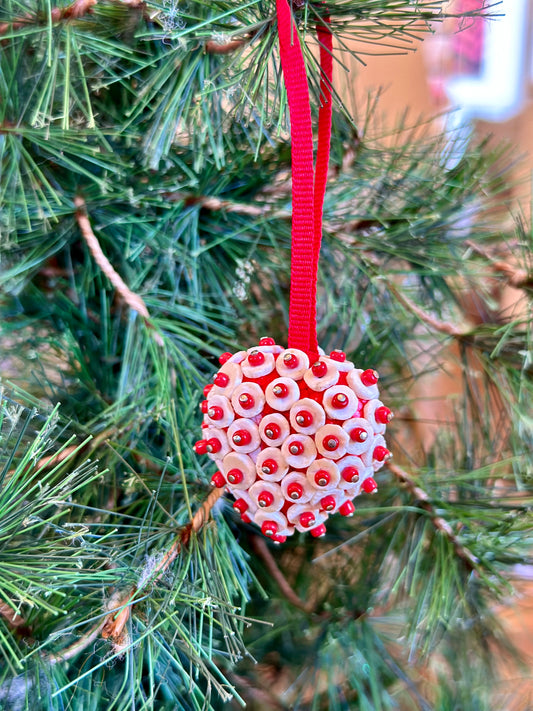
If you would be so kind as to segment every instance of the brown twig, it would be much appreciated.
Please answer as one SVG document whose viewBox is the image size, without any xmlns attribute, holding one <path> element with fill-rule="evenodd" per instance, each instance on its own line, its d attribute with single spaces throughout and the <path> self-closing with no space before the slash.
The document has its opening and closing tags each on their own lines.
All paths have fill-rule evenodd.
<svg viewBox="0 0 533 711">
<path fill-rule="evenodd" d="M 388 461 L 387 466 L 397 479 L 401 482 L 416 501 L 418 505 L 430 514 L 431 520 L 436 529 L 444 534 L 451 542 L 457 555 L 462 559 L 469 569 L 475 569 L 479 561 L 468 549 L 463 546 L 447 521 L 437 514 L 429 496 L 421 487 L 417 485 L 410 474 L 396 464 Z"/>
<path fill-rule="evenodd" d="M 97 4 L 97 0 L 76 0 L 70 5 L 63 8 L 55 7 L 51 9 L 50 15 L 53 23 L 73 18 L 79 18 L 92 11 L 92 7 Z M 10 31 L 15 31 L 28 25 L 43 24 L 46 22 L 41 18 L 28 15 L 28 16 L 17 18 L 10 22 L 6 22 L 0 23 L 0 36 L 7 34 Z"/>
<path fill-rule="evenodd" d="M 221 487 L 212 491 L 190 522 L 180 533 L 177 539 L 161 559 L 154 567 L 151 573 L 151 579 L 155 581 L 159 580 L 179 554 L 183 546 L 188 544 L 192 532 L 199 532 L 208 519 L 212 508 L 225 491 Z M 137 588 L 135 587 L 128 591 L 122 600 L 118 600 L 114 609 L 106 618 L 102 627 L 102 637 L 110 639 L 116 644 L 120 645 L 123 638 L 124 628 L 130 616 Z"/>
<path fill-rule="evenodd" d="M 455 325 L 449 322 L 443 321 L 428 313 L 416 304 L 408 297 L 391 281 L 387 279 L 387 287 L 404 306 L 432 329 L 456 338 L 461 338 L 467 335 L 466 331 L 456 327 Z"/>
<path fill-rule="evenodd" d="M 0 615 L 9 626 L 10 627 L 15 629 L 25 625 L 26 622 L 25 619 L 10 606 L 7 603 L 0 601 Z"/>
<path fill-rule="evenodd" d="M 533 274 L 529 273 L 525 270 L 519 269 L 507 262 L 498 259 L 482 247 L 469 240 L 464 243 L 477 254 L 485 258 L 490 264 L 491 269 L 496 273 L 502 274 L 510 285 L 516 288 L 533 288 Z"/>
<path fill-rule="evenodd" d="M 142 298 L 131 290 L 116 271 L 105 255 L 92 229 L 90 222 L 86 213 L 86 205 L 84 200 L 80 196 L 76 196 L 74 202 L 76 208 L 76 219 L 83 237 L 95 261 L 102 271 L 106 276 L 129 307 L 145 319 L 146 323 L 150 326 L 150 315 L 146 306 Z M 162 346 L 162 340 L 159 334 L 155 333 L 155 337 L 158 344 Z"/>
<path fill-rule="evenodd" d="M 280 590 L 290 603 L 307 613 L 313 612 L 313 604 L 304 602 L 295 592 L 279 568 L 271 552 L 268 547 L 264 538 L 256 535 L 250 535 L 250 541 L 252 546 L 256 552 L 263 560 L 269 572 L 277 584 Z"/>
<path fill-rule="evenodd" d="M 207 53 L 223 55 L 229 54 L 245 45 L 252 38 L 248 37 L 244 38 L 235 39 L 222 43 L 215 40 L 209 40 L 204 44 Z"/>
</svg>

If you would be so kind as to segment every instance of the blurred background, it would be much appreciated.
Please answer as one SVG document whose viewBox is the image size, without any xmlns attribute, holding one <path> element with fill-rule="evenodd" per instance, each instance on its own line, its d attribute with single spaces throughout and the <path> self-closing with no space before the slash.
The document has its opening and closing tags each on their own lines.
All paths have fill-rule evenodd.
<svg viewBox="0 0 533 711">
<path fill-rule="evenodd" d="M 410 51 L 399 49 L 396 55 L 374 55 L 372 46 L 358 46 L 364 65 L 353 62 L 351 69 L 353 85 L 346 89 L 354 94 L 358 106 L 368 103 L 368 98 L 380 90 L 379 117 L 384 133 L 400 124 L 429 126 L 437 132 L 452 129 L 461 137 L 448 157 L 453 162 L 462 143 L 486 137 L 509 146 L 514 159 L 507 196 L 510 222 L 520 214 L 530 223 L 531 213 L 533 148 L 533 0 L 503 0 L 497 3 L 486 0 L 453 0 L 448 7 L 449 12 L 470 12 L 488 5 L 493 16 L 489 21 L 477 18 L 451 19 L 435 27 L 434 34 L 419 41 L 414 37 Z M 501 606 L 500 613 L 502 624 L 523 656 L 526 668 L 506 662 L 504 673 L 519 705 L 513 709 L 533 710 L 533 679 L 527 680 L 533 669 L 533 570 L 517 566 L 513 583 L 518 595 L 509 606 Z M 432 379 L 430 387 L 440 397 L 428 403 L 428 419 L 441 420 L 444 412 L 451 410 L 451 398 L 459 380 L 453 376 L 457 361 L 450 352 L 449 368 Z M 500 296 L 499 311 L 511 318 L 520 307 L 518 291 L 508 287 Z M 431 437 L 429 430 L 421 436 Z M 494 229 L 501 229 L 501 221 Z"/>
</svg>

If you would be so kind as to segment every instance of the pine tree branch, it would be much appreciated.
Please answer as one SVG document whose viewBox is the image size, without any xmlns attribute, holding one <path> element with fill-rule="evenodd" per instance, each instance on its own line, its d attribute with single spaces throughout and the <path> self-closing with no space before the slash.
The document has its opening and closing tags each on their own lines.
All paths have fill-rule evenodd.
<svg viewBox="0 0 533 711">
<path fill-rule="evenodd" d="M 451 542 L 457 555 L 461 558 L 469 569 L 474 570 L 479 562 L 477 558 L 466 548 L 461 543 L 451 527 L 445 519 L 438 515 L 432 502 L 428 494 L 419 486 L 415 482 L 410 474 L 397 465 L 389 461 L 386 466 L 400 482 L 404 485 L 407 490 L 416 501 L 419 507 L 424 509 L 430 514 L 431 520 L 436 529 L 444 534 Z"/>
<path fill-rule="evenodd" d="M 507 262 L 499 260 L 478 244 L 469 240 L 464 243 L 477 254 L 485 258 L 489 263 L 492 270 L 496 273 L 502 274 L 505 277 L 508 284 L 516 288 L 530 289 L 533 288 L 533 275 L 524 269 L 520 269 Z"/>
<path fill-rule="evenodd" d="M 143 317 L 148 326 L 153 328 L 150 322 L 150 315 L 146 306 L 142 298 L 131 290 L 116 271 L 105 255 L 93 231 L 89 220 L 86 213 L 86 205 L 84 200 L 79 196 L 75 196 L 74 203 L 76 207 L 76 219 L 83 237 L 95 261 L 100 268 L 129 307 Z M 158 345 L 162 345 L 163 341 L 160 335 L 155 332 L 155 339 Z"/>
<path fill-rule="evenodd" d="M 256 535 L 250 535 L 250 541 L 252 546 L 257 554 L 261 557 L 273 579 L 275 580 L 281 592 L 291 604 L 307 613 L 313 612 L 313 604 L 305 602 L 297 595 L 279 568 L 271 552 L 268 547 L 264 538 Z"/>
<path fill-rule="evenodd" d="M 52 7 L 50 14 L 52 22 L 61 22 L 59 21 L 75 18 L 79 18 L 92 11 L 92 7 L 97 4 L 97 0 L 76 0 L 70 5 L 64 8 Z M 10 31 L 15 31 L 29 25 L 44 24 L 44 20 L 38 17 L 27 15 L 29 16 L 17 18 L 10 22 L 0 23 L 0 36 L 6 34 Z"/>
<path fill-rule="evenodd" d="M 11 628 L 16 629 L 22 626 L 26 623 L 25 619 L 18 613 L 10 607 L 7 603 L 0 601 L 0 615 Z"/>
</svg>

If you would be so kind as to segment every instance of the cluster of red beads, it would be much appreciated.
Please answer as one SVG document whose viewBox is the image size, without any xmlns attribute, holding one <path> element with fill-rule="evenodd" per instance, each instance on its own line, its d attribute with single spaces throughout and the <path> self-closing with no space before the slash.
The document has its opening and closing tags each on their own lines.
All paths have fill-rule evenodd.
<svg viewBox="0 0 533 711">
<path fill-rule="evenodd" d="M 378 399 L 377 371 L 356 369 L 342 351 L 334 351 L 311 365 L 305 352 L 292 348 L 284 349 L 269 338 L 262 338 L 257 346 L 235 354 L 225 353 L 220 358 L 221 367 L 214 377 L 214 382 L 205 387 L 201 409 L 204 414 L 203 437 L 194 447 L 197 454 L 206 454 L 219 466 L 211 481 L 214 486 L 227 488 L 235 498 L 234 507 L 246 522 L 254 521 L 265 535 L 280 543 L 296 531 L 310 531 L 315 538 L 324 535 L 326 518 L 334 512 L 349 516 L 355 511 L 352 499 L 362 492 L 373 493 L 378 489 L 373 475 L 390 456 L 383 435 L 393 413 Z"/>
</svg>

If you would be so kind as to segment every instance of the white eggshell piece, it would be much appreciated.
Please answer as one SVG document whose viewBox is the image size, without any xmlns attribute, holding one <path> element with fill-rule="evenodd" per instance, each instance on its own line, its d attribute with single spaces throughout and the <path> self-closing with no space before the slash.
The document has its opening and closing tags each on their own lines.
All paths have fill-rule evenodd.
<svg viewBox="0 0 533 711">
<path fill-rule="evenodd" d="M 328 358 L 334 363 L 337 368 L 339 372 L 348 372 L 354 369 L 354 365 L 351 361 L 347 360 L 342 361 L 338 361 L 328 356 Z"/>
<path fill-rule="evenodd" d="M 243 490 L 236 490 L 232 495 L 234 496 L 235 500 L 242 499 L 247 503 L 248 507 L 245 514 L 253 518 L 253 514 L 257 511 L 258 507 L 256 503 L 252 498 L 248 492 Z"/>
<path fill-rule="evenodd" d="M 318 430 L 315 436 L 315 444 L 318 451 L 323 457 L 335 460 L 339 459 L 345 455 L 348 441 L 348 436 L 344 429 L 341 426 L 333 424 L 326 424 Z M 336 438 L 338 441 L 338 446 L 333 450 L 326 447 L 325 443 L 329 437 Z"/>
<path fill-rule="evenodd" d="M 323 399 L 323 407 L 329 418 L 340 420 L 346 420 L 353 417 L 359 405 L 358 399 L 353 391 L 348 386 L 340 385 L 335 385 L 325 391 Z M 334 400 L 336 396 L 344 396 L 346 399 L 346 404 L 340 408 L 334 406 Z"/>
<path fill-rule="evenodd" d="M 378 408 L 383 406 L 383 403 L 377 399 L 373 399 L 366 403 L 363 409 L 364 417 L 368 420 L 376 434 L 383 434 L 386 429 L 386 424 L 381 423 L 376 421 L 375 412 Z"/>
<path fill-rule="evenodd" d="M 289 467 L 281 453 L 280 449 L 275 447 L 268 447 L 260 451 L 256 463 L 256 470 L 258 475 L 262 480 L 270 482 L 276 482 L 281 480 L 289 470 Z M 269 474 L 265 473 L 262 469 L 264 462 L 268 460 L 274 460 L 278 466 L 276 472 Z"/>
<path fill-rule="evenodd" d="M 327 512 L 322 512 L 316 507 L 312 507 L 309 502 L 306 504 L 293 504 L 287 511 L 287 517 L 289 522 L 292 523 L 299 532 L 308 532 L 322 523 L 326 521 L 328 517 Z M 315 519 L 314 523 L 307 527 L 303 527 L 299 522 L 300 515 L 310 511 L 314 514 Z"/>
<path fill-rule="evenodd" d="M 290 433 L 290 427 L 286 418 L 281 413 L 274 413 L 264 416 L 259 425 L 259 431 L 261 439 L 269 446 L 280 446 Z M 270 438 L 264 433 L 272 424 L 277 425 L 280 430 L 279 436 L 275 438 Z"/>
<path fill-rule="evenodd" d="M 247 352 L 243 350 L 244 351 L 239 351 L 231 356 L 226 363 L 230 362 L 239 364 L 243 362 L 247 356 Z"/>
<path fill-rule="evenodd" d="M 364 418 L 352 418 L 343 423 L 342 427 L 347 432 L 349 437 L 347 447 L 347 453 L 355 455 L 360 455 L 369 450 L 373 442 L 374 434 L 371 424 Z M 360 442 L 356 440 L 352 440 L 350 435 L 352 431 L 360 428 L 366 432 L 367 436 L 366 440 Z"/>
<path fill-rule="evenodd" d="M 276 356 L 284 350 L 283 347 L 277 344 L 272 344 L 274 345 L 257 346 L 248 350 L 248 353 L 254 350 L 259 351 L 263 353 L 270 353 Z"/>
<path fill-rule="evenodd" d="M 211 402 L 211 398 L 215 395 L 222 395 L 230 399 L 233 389 L 242 383 L 243 376 L 241 368 L 236 362 L 228 361 L 217 371 L 217 375 L 222 374 L 228 377 L 228 381 L 227 385 L 223 387 L 215 384 L 211 389 L 207 397 L 208 402 Z"/>
<path fill-rule="evenodd" d="M 386 447 L 386 442 L 384 438 L 381 434 L 377 434 L 373 439 L 371 443 L 371 448 L 365 453 L 361 457 L 366 466 L 372 467 L 373 471 L 377 471 L 382 468 L 386 461 L 379 461 L 374 458 L 374 452 L 375 448 L 379 446 Z"/>
<path fill-rule="evenodd" d="M 263 353 L 264 358 L 264 362 L 260 364 L 254 365 L 250 364 L 248 356 L 241 364 L 242 372 L 248 378 L 259 378 L 269 374 L 274 370 L 275 364 L 275 357 L 270 353 Z M 253 348 L 248 351 L 248 355 L 259 350 L 258 348 Z"/>
<path fill-rule="evenodd" d="M 279 511 L 265 511 L 262 509 L 258 509 L 253 516 L 254 523 L 260 528 L 265 521 L 274 521 L 278 526 L 277 535 L 289 535 L 294 529 L 288 525 L 287 517 Z"/>
<path fill-rule="evenodd" d="M 302 398 L 293 405 L 290 411 L 290 420 L 292 428 L 297 432 L 306 435 L 313 435 L 321 427 L 325 424 L 326 417 L 324 410 L 320 404 L 310 398 Z M 297 417 L 302 411 L 307 412 L 312 416 L 312 421 L 310 425 L 306 426 L 300 425 L 297 421 Z"/>
<path fill-rule="evenodd" d="M 325 491 L 315 491 L 310 503 L 313 507 L 323 511 L 321 501 L 327 496 L 334 496 L 336 504 L 334 509 L 324 511 L 328 516 L 335 513 L 346 498 L 345 492 L 342 489 L 335 488 Z"/>
<path fill-rule="evenodd" d="M 321 392 L 331 387 L 336 384 L 339 378 L 339 372 L 335 362 L 328 358 L 320 356 L 319 361 L 325 363 L 327 367 L 326 373 L 320 377 L 315 376 L 311 367 L 304 374 L 304 380 L 309 387 L 314 391 Z"/>
<path fill-rule="evenodd" d="M 251 418 L 260 414 L 264 408 L 265 402 L 265 396 L 261 388 L 258 384 L 251 382 L 245 382 L 236 387 L 231 396 L 231 403 L 235 413 L 241 417 Z M 250 396 L 253 400 L 254 404 L 248 408 L 243 407 L 239 398 L 246 395 Z"/>
<path fill-rule="evenodd" d="M 226 432 L 221 429 L 213 427 L 209 427 L 204 430 L 203 434 L 205 440 L 216 439 L 220 442 L 221 447 L 218 452 L 208 453 L 207 454 L 210 459 L 214 461 L 221 460 L 227 453 L 231 451 L 231 448 L 228 442 Z"/>
<path fill-rule="evenodd" d="M 315 444 L 312 438 L 308 436 L 299 434 L 292 434 L 286 438 L 281 447 L 281 451 L 284 458 L 291 468 L 300 469 L 308 467 L 316 457 L 316 449 Z M 291 446 L 299 443 L 304 446 L 301 454 L 293 454 L 290 450 Z"/>
<path fill-rule="evenodd" d="M 250 488 L 249 493 L 255 504 L 255 506 L 263 511 L 279 511 L 285 503 L 285 499 L 280 485 L 272 482 L 262 481 L 256 481 Z M 259 503 L 259 496 L 265 491 L 269 492 L 274 497 L 271 505 L 267 506 L 261 506 Z"/>
<path fill-rule="evenodd" d="M 220 428 L 228 427 L 233 422 L 235 415 L 228 398 L 222 395 L 213 395 L 209 393 L 210 396 L 208 400 L 208 411 L 206 414 L 205 420 L 211 427 Z M 213 407 L 219 407 L 223 410 L 223 415 L 221 419 L 214 419 L 209 416 L 209 409 Z"/>
<path fill-rule="evenodd" d="M 227 481 L 227 473 L 233 469 L 239 469 L 243 475 L 243 481 L 235 485 L 228 482 L 228 488 L 232 493 L 236 490 L 248 490 L 256 479 L 256 468 L 254 462 L 248 455 L 235 452 L 229 452 L 224 458 L 222 462 L 222 471 Z"/>
<path fill-rule="evenodd" d="M 276 369 L 281 377 L 287 377 L 296 380 L 300 380 L 309 367 L 309 357 L 303 352 L 298 349 L 290 348 L 283 351 L 276 359 Z M 297 367 L 291 368 L 286 365 L 284 359 L 287 355 L 294 355 L 298 360 Z"/>
<path fill-rule="evenodd" d="M 281 488 L 285 500 L 301 504 L 305 503 L 311 500 L 315 492 L 315 491 L 305 476 L 297 472 L 291 472 L 286 476 L 285 476 L 281 482 Z M 294 483 L 299 484 L 303 490 L 301 497 L 297 499 L 292 499 L 288 492 L 288 487 Z"/>
<path fill-rule="evenodd" d="M 342 458 L 336 462 L 341 476 L 340 482 L 340 486 L 344 489 L 345 484 L 350 484 L 350 482 L 347 482 L 342 475 L 343 470 L 348 467 L 354 467 L 358 470 L 360 481 L 367 467 L 364 463 L 361 458 L 355 455 L 347 455 Z"/>
<path fill-rule="evenodd" d="M 370 400 L 378 398 L 379 394 L 379 389 L 377 384 L 366 386 L 361 382 L 361 374 L 365 371 L 355 368 L 349 372 L 347 376 L 347 383 L 354 391 L 359 398 L 365 400 Z"/>
<path fill-rule="evenodd" d="M 239 453 L 249 454 L 260 447 L 260 438 L 257 425 L 247 418 L 241 418 L 234 420 L 234 421 L 227 430 L 228 441 L 232 449 Z M 234 442 L 233 437 L 239 432 L 249 433 L 250 437 L 250 442 L 239 444 Z"/>
<path fill-rule="evenodd" d="M 338 486 L 340 478 L 340 473 L 337 464 L 330 459 L 320 458 L 311 463 L 306 472 L 306 477 L 313 488 L 325 494 L 330 488 L 335 488 Z M 320 486 L 316 483 L 315 476 L 319 470 L 324 470 L 329 474 L 330 480 L 326 486 Z"/>
<path fill-rule="evenodd" d="M 265 391 L 265 398 L 269 406 L 278 411 L 284 411 L 288 410 L 296 403 L 300 396 L 300 392 L 298 384 L 293 379 L 286 377 L 280 377 L 268 384 Z M 274 394 L 274 388 L 281 385 L 286 387 L 288 391 L 286 397 L 279 397 Z"/>
<path fill-rule="evenodd" d="M 261 451 L 261 449 L 259 446 L 257 449 L 249 453 L 248 456 L 251 458 L 254 463 L 255 464 L 259 455 Z"/>
</svg>

